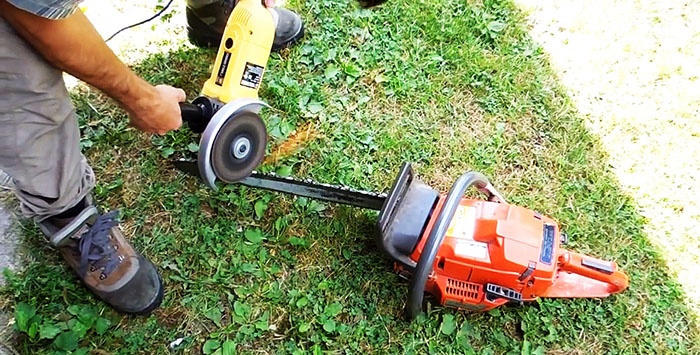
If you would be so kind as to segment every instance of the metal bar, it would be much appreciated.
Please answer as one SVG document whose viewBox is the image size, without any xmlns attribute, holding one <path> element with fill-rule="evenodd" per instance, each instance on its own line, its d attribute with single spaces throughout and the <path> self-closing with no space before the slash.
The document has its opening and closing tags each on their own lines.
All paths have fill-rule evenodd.
<svg viewBox="0 0 700 355">
<path fill-rule="evenodd" d="M 250 176 L 237 183 L 247 186 L 312 198 L 329 202 L 337 203 L 375 210 L 381 210 L 387 195 L 370 192 L 356 190 L 348 188 L 319 183 L 308 180 L 303 181 L 290 178 L 281 177 L 276 175 L 268 175 L 255 172 Z"/>
<path fill-rule="evenodd" d="M 320 183 L 314 181 L 309 179 L 305 180 L 300 180 L 289 177 L 283 177 L 273 174 L 262 174 L 254 171 L 250 176 L 236 183 L 247 186 L 312 198 L 328 202 L 344 204 L 367 209 L 377 210 L 381 210 L 384 203 L 387 197 L 386 193 L 377 193 L 373 192 L 356 190 L 351 188 Z M 192 160 L 181 159 L 171 162 L 176 168 L 191 175 L 201 177 L 197 160 Z"/>
</svg>

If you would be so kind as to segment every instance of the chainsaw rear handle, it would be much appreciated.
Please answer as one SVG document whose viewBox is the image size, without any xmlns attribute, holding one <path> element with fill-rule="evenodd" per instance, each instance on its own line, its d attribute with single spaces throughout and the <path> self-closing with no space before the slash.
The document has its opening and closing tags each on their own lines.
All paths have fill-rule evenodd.
<svg viewBox="0 0 700 355">
<path fill-rule="evenodd" d="M 419 259 L 412 276 L 409 288 L 409 295 L 406 310 L 406 316 L 410 321 L 417 317 L 422 311 L 422 306 L 426 283 L 433 270 L 433 264 L 438 251 L 444 239 L 445 235 L 465 192 L 470 186 L 475 185 L 477 189 L 483 192 L 496 191 L 485 176 L 477 172 L 470 171 L 464 174 L 454 183 L 446 197 L 442 208 L 426 241 Z"/>
<path fill-rule="evenodd" d="M 602 260 L 568 250 L 563 250 L 558 259 L 562 271 L 577 274 L 607 284 L 606 291 L 612 294 L 618 293 L 626 289 L 629 284 L 628 276 L 619 270 L 616 262 Z"/>
</svg>

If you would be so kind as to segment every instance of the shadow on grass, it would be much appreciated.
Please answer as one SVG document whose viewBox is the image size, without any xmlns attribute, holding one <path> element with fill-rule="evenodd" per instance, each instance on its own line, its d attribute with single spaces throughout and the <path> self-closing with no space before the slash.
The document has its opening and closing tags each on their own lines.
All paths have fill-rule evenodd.
<svg viewBox="0 0 700 355">
<path fill-rule="evenodd" d="M 81 89 L 75 92 L 85 151 L 99 178 L 96 196 L 105 205 L 123 210 L 124 228 L 135 245 L 161 268 L 167 291 L 163 306 L 148 318 L 122 317 L 93 299 L 73 278 L 31 226 L 26 229 L 27 269 L 13 277 L 3 293 L 13 300 L 3 306 L 13 310 L 20 302 L 33 306 L 38 316 L 35 334 L 21 333 L 16 346 L 21 353 L 73 349 L 97 349 L 117 353 L 167 353 L 169 342 L 180 339 L 183 354 L 234 347 L 240 352 L 299 353 L 318 351 L 388 353 L 697 353 L 698 326 L 686 306 L 682 289 L 669 275 L 663 259 L 643 234 L 644 221 L 631 198 L 621 193 L 597 139 L 590 135 L 546 63 L 546 57 L 520 26 L 521 17 L 510 3 L 466 4 L 450 2 L 439 4 L 388 4 L 382 13 L 353 12 L 347 23 L 340 22 L 338 5 L 329 3 L 299 4 L 312 30 L 301 46 L 272 57 L 260 96 L 276 109 L 263 113 L 275 143 L 286 139 L 298 125 L 313 122 L 320 136 L 300 149 L 263 170 L 293 169 L 295 175 L 367 189 L 387 190 L 402 160 L 415 162 L 420 177 L 442 189 L 468 169 L 483 171 L 514 202 L 556 218 L 572 237 L 571 249 L 618 262 L 631 278 L 630 288 L 620 295 L 600 300 L 543 300 L 515 308 L 504 308 L 480 315 L 431 306 L 426 315 L 409 324 L 401 317 L 408 287 L 392 273 L 391 265 L 373 245 L 371 236 L 376 215 L 362 210 L 327 205 L 238 186 L 226 186 L 216 193 L 171 168 L 167 159 L 190 154 L 197 137 L 186 130 L 151 138 L 127 129 L 124 114 L 98 94 Z M 193 99 L 208 75 L 214 52 L 186 48 L 152 55 L 134 66 L 148 81 L 184 87 Z M 96 314 L 85 319 L 67 309 L 76 304 Z M 110 326 L 105 333 L 96 325 L 103 318 Z"/>
</svg>

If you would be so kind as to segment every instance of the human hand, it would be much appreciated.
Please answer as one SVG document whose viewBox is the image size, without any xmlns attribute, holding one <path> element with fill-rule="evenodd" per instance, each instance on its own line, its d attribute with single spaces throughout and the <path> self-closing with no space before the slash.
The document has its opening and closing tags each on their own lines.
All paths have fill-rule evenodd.
<svg viewBox="0 0 700 355">
<path fill-rule="evenodd" d="M 137 100 L 137 102 L 127 108 L 130 115 L 130 124 L 134 127 L 146 133 L 155 133 L 161 135 L 165 134 L 170 131 L 178 129 L 182 124 L 182 118 L 179 103 L 186 100 L 186 93 L 181 89 L 166 85 L 157 85 L 151 90 L 150 94 Z"/>
<path fill-rule="evenodd" d="M 276 6 L 276 0 L 263 0 L 264 7 L 271 8 Z"/>
</svg>

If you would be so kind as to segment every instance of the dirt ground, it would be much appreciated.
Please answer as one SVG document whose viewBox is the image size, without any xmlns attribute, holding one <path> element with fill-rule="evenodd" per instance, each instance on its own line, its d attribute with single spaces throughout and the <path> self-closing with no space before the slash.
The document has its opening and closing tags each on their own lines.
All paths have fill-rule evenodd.
<svg viewBox="0 0 700 355">
<path fill-rule="evenodd" d="M 610 155 L 611 163 L 623 188 L 639 205 L 641 212 L 649 221 L 646 230 L 649 239 L 662 251 L 667 262 L 681 284 L 696 315 L 700 314 L 700 279 L 695 274 L 700 268 L 700 204 L 700 119 L 698 112 L 700 105 L 700 41 L 700 1 L 628 1 L 516 0 L 517 4 L 528 14 L 532 37 L 543 47 L 581 114 L 586 117 L 589 129 L 599 137 Z"/>
</svg>

